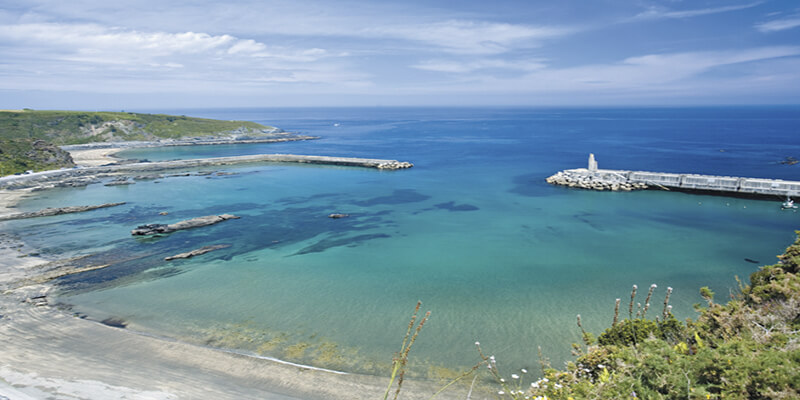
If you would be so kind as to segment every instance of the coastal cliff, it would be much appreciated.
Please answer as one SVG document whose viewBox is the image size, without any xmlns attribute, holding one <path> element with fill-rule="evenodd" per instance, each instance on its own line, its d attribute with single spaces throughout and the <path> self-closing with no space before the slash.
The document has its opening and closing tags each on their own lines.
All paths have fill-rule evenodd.
<svg viewBox="0 0 800 400">
<path fill-rule="evenodd" d="M 305 139 L 310 137 L 300 137 L 277 128 L 246 121 L 227 121 L 171 115 L 118 112 L 46 111 L 25 110 L 0 111 L 0 177 L 30 170 L 37 171 L 76 166 L 71 157 L 61 146 L 101 146 L 105 143 L 146 142 L 164 142 L 177 144 L 232 143 L 271 140 L 275 141 Z"/>
</svg>

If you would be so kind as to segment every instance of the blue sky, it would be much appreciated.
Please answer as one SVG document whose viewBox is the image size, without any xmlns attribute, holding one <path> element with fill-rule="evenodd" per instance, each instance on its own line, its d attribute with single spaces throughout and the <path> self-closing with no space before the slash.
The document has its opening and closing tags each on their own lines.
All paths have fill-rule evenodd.
<svg viewBox="0 0 800 400">
<path fill-rule="evenodd" d="M 0 108 L 123 109 L 241 106 L 546 105 L 653 105 L 800 104 L 800 0 L 725 1 L 686 0 L 430 1 L 235 1 L 141 0 L 113 2 L 90 0 L 0 0 Z"/>
</svg>

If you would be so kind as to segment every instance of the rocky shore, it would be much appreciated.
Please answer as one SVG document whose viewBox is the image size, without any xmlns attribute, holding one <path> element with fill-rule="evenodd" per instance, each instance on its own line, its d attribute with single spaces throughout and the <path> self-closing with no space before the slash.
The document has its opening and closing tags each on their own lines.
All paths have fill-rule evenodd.
<svg viewBox="0 0 800 400">
<path fill-rule="evenodd" d="M 71 206 L 55 208 L 48 208 L 32 212 L 14 213 L 12 214 L 0 215 L 0 221 L 31 218 L 57 215 L 90 211 L 95 209 L 111 207 L 127 204 L 124 202 L 118 202 L 116 203 L 107 203 L 99 205 L 81 206 Z"/>
<path fill-rule="evenodd" d="M 588 173 L 582 173 L 569 170 L 561 171 L 547 178 L 546 182 L 550 184 L 585 189 L 603 191 L 607 190 L 614 191 L 628 191 L 648 189 L 648 185 L 644 183 L 640 183 L 636 182 L 632 183 L 626 182 L 621 179 L 616 179 L 607 176 Z"/>
</svg>

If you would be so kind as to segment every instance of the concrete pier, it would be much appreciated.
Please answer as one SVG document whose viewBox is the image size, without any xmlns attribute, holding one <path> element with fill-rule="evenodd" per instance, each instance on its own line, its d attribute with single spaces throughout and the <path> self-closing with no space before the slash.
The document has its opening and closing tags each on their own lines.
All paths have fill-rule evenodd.
<svg viewBox="0 0 800 400">
<path fill-rule="evenodd" d="M 561 171 L 546 179 L 548 183 L 578 188 L 597 190 L 624 190 L 655 189 L 706 192 L 725 195 L 800 197 L 800 181 L 788 181 L 776 179 L 770 179 L 688 174 L 622 170 L 598 169 L 594 156 L 590 155 L 588 168 L 580 168 Z"/>
<path fill-rule="evenodd" d="M 0 189 L 10 189 L 34 187 L 45 185 L 52 182 L 64 179 L 90 176 L 99 177 L 148 172 L 161 171 L 199 167 L 231 165 L 250 163 L 296 163 L 372 168 L 383 170 L 394 170 L 410 168 L 414 165 L 409 162 L 403 162 L 395 160 L 357 158 L 279 154 L 260 154 L 252 155 L 210 158 L 138 163 L 54 170 L 22 175 L 13 175 L 0 178 Z"/>
</svg>

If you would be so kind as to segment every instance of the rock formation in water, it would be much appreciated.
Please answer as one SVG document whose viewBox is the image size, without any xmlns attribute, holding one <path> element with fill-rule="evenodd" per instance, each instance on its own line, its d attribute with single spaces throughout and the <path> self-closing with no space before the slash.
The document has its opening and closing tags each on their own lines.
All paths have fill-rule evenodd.
<svg viewBox="0 0 800 400">
<path fill-rule="evenodd" d="M 116 203 L 108 203 L 99 205 L 81 206 L 72 206 L 56 208 L 48 208 L 32 212 L 26 212 L 6 215 L 4 216 L 0 216 L 0 221 L 30 218 L 65 214 L 83 212 L 101 208 L 111 207 L 125 204 L 125 202 L 120 202 Z"/>
<path fill-rule="evenodd" d="M 151 235 L 169 233 L 176 231 L 211 225 L 230 219 L 238 219 L 241 217 L 229 214 L 224 214 L 220 215 L 214 215 L 195 218 L 178 222 L 174 224 L 147 224 L 138 226 L 137 228 L 131 231 L 131 234 L 135 236 L 146 235 Z"/>
<path fill-rule="evenodd" d="M 205 254 L 212 251 L 230 247 L 230 245 L 226 244 L 221 244 L 219 245 L 213 245 L 207 246 L 187 252 L 167 257 L 165 257 L 164 261 L 170 261 L 176 259 L 185 259 L 190 258 L 194 256 Z"/>
</svg>

